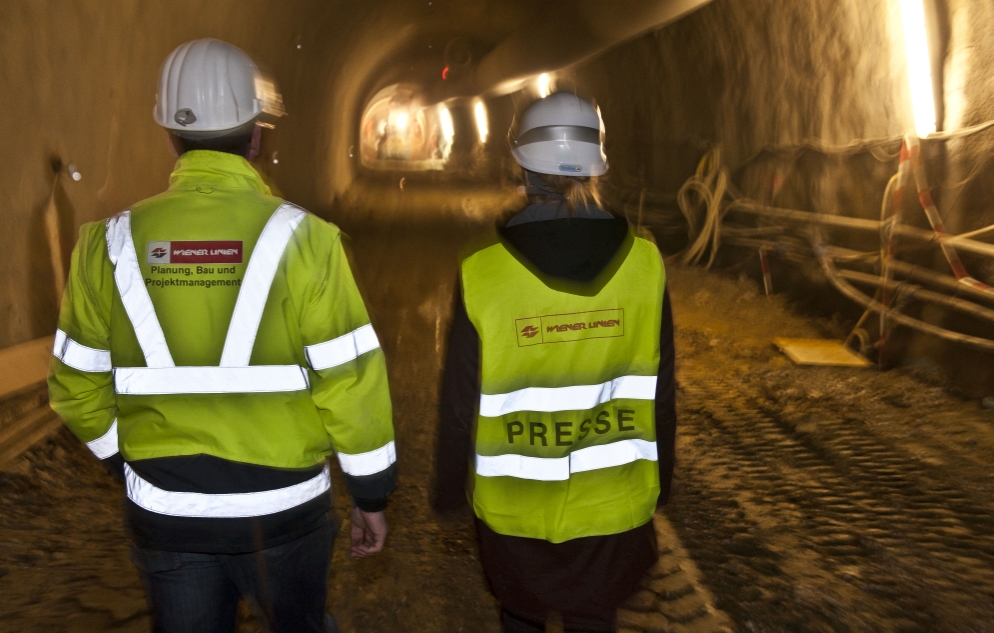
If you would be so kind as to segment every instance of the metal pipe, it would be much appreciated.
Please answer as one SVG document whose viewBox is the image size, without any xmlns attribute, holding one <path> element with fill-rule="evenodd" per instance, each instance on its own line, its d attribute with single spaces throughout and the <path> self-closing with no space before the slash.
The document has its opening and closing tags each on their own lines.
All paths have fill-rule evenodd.
<svg viewBox="0 0 994 633">
<path fill-rule="evenodd" d="M 890 265 L 895 272 L 910 279 L 974 298 L 994 302 L 994 298 L 991 294 L 956 281 L 953 277 L 898 260 L 891 260 Z M 790 250 L 789 256 L 792 261 L 810 261 L 814 256 L 807 251 L 803 253 L 795 245 L 784 242 L 740 237 L 730 237 L 725 240 L 727 244 L 752 248 L 767 248 L 774 252 L 779 252 L 785 248 Z M 826 245 L 822 247 L 834 260 L 847 259 L 853 261 L 861 259 L 877 259 L 877 254 L 866 253 L 842 247 Z"/>
<path fill-rule="evenodd" d="M 736 200 L 729 204 L 728 211 L 739 211 L 756 215 L 779 218 L 797 222 L 849 228 L 880 233 L 881 221 L 797 210 L 772 207 L 747 200 Z M 937 241 L 936 233 L 902 224 L 894 227 L 895 233 L 925 242 Z M 956 246 L 962 250 L 994 257 L 994 245 L 964 238 L 956 241 Z"/>
<path fill-rule="evenodd" d="M 951 244 L 955 245 L 959 242 L 966 239 L 971 239 L 985 234 L 994 232 L 994 225 L 988 225 L 988 226 L 969 232 L 949 237 L 945 240 L 947 244 Z"/>
<path fill-rule="evenodd" d="M 891 266 L 895 272 L 918 282 L 940 287 L 954 293 L 959 293 L 975 299 L 981 299 L 994 303 L 994 296 L 987 292 L 972 287 L 959 282 L 949 275 L 939 273 L 935 271 L 898 260 L 891 260 Z M 853 259 L 865 258 L 866 254 L 841 247 L 833 246 L 825 246 L 834 259 L 846 258 Z"/>
<path fill-rule="evenodd" d="M 994 340 L 986 339 L 958 333 L 912 318 L 895 310 L 888 310 L 888 317 L 896 323 L 933 335 L 948 341 L 961 344 L 994 354 Z M 846 296 L 869 309 L 878 312 L 885 310 L 883 306 L 858 290 L 840 277 L 828 252 L 818 244 L 815 248 L 825 274 L 834 287 Z"/>
<path fill-rule="evenodd" d="M 870 285 L 876 287 L 882 287 L 886 284 L 888 290 L 896 291 L 901 295 L 944 305 L 963 313 L 987 321 L 994 322 L 994 310 L 979 306 L 971 302 L 928 290 L 917 285 L 898 281 L 890 281 L 884 282 L 880 276 L 844 269 L 835 269 L 840 277 L 859 283 Z"/>
</svg>

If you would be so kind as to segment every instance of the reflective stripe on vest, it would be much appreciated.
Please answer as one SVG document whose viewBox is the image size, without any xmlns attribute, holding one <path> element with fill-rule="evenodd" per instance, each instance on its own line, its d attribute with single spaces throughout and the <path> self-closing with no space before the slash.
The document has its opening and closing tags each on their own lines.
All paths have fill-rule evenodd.
<svg viewBox="0 0 994 633">
<path fill-rule="evenodd" d="M 289 487 L 252 493 L 212 494 L 167 491 L 157 487 L 142 478 L 126 463 L 124 467 L 128 497 L 132 502 L 150 512 L 173 516 L 193 518 L 237 518 L 263 516 L 290 509 L 328 492 L 331 486 L 329 469 L 326 464 L 320 473 L 311 479 Z"/>
<path fill-rule="evenodd" d="M 209 366 L 193 367 L 139 368 L 118 367 L 115 371 L 115 390 L 120 395 L 162 395 L 287 392 L 303 390 L 309 388 L 305 369 L 297 365 L 279 366 L 215 367 Z"/>
<path fill-rule="evenodd" d="M 583 385 L 554 388 L 531 387 L 504 394 L 481 395 L 479 415 L 487 417 L 497 417 L 511 413 L 526 411 L 552 412 L 590 409 L 613 400 L 622 398 L 646 400 L 654 400 L 657 376 L 622 376 L 613 380 L 594 385 Z"/>
<path fill-rule="evenodd" d="M 83 372 L 107 372 L 112 370 L 111 355 L 109 350 L 101 350 L 88 347 L 80 344 L 68 337 L 62 330 L 58 329 L 55 338 L 53 355 L 66 365 Z"/>
<path fill-rule="evenodd" d="M 99 459 L 103 460 L 113 456 L 119 452 L 118 441 L 118 426 L 117 419 L 114 419 L 110 429 L 101 437 L 86 443 L 87 448 Z"/>
<path fill-rule="evenodd" d="M 109 257 L 115 268 L 115 280 L 124 307 L 134 328 L 135 333 L 149 367 L 172 367 L 174 364 L 141 273 L 132 237 L 130 222 L 130 209 L 109 219 L 107 223 L 107 240 Z"/>
<path fill-rule="evenodd" d="M 153 395 L 199 393 L 239 393 L 295 391 L 307 389 L 306 370 L 298 366 L 252 366 L 248 365 L 272 282 L 287 243 L 307 212 L 285 202 L 272 215 L 261 233 L 249 262 L 229 325 L 220 365 L 215 367 L 176 367 L 142 278 L 132 236 L 129 211 L 122 212 L 107 222 L 107 239 L 110 258 L 115 267 L 115 280 L 124 305 L 146 359 L 146 367 L 114 368 L 116 393 L 131 395 Z"/>
<path fill-rule="evenodd" d="M 568 455 L 560 458 L 542 458 L 511 454 L 492 456 L 476 455 L 476 473 L 484 477 L 493 477 L 506 476 L 539 481 L 566 481 L 571 474 L 624 465 L 640 459 L 657 462 L 657 446 L 655 442 L 635 439 L 629 439 L 603 445 L 592 446 L 574 451 Z"/>
<path fill-rule="evenodd" d="M 321 343 L 305 347 L 305 353 L 311 366 L 316 372 L 338 366 L 355 359 L 365 353 L 379 348 L 380 344 L 377 336 L 370 323 L 337 338 Z"/>
</svg>

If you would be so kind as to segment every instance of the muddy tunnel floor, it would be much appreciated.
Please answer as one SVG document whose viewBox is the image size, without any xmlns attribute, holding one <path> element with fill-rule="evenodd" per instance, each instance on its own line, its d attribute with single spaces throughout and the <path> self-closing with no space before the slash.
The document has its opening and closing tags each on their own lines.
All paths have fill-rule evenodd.
<svg viewBox="0 0 994 633">
<path fill-rule="evenodd" d="M 657 520 L 666 555 L 620 618 L 624 631 L 716 631 L 723 627 L 744 632 L 994 632 L 994 415 L 913 366 L 884 373 L 869 369 L 795 367 L 771 345 L 774 336 L 842 338 L 842 325 L 799 315 L 781 298 L 766 299 L 752 281 L 671 266 L 669 276 L 677 326 L 679 419 L 677 468 L 672 501 Z M 344 531 L 336 542 L 328 604 L 344 631 L 497 632 L 497 610 L 478 565 L 474 533 L 468 521 L 441 524 L 428 508 L 438 376 L 461 236 L 450 230 L 396 230 L 353 235 L 354 260 L 391 368 L 401 478 L 387 514 L 392 528 L 386 553 L 357 562 L 348 559 Z M 147 613 L 137 572 L 131 566 L 120 512 L 120 488 L 64 429 L 5 467 L 0 476 L 0 631 L 147 631 Z M 258 631 L 247 608 L 241 611 L 239 631 Z M 337 519 L 346 517 L 347 498 L 336 496 Z"/>
</svg>

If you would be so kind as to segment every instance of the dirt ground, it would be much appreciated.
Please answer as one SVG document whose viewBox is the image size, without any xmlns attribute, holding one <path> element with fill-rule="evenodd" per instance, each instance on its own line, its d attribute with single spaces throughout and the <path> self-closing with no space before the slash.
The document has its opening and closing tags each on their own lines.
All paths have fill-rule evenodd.
<svg viewBox="0 0 994 633">
<path fill-rule="evenodd" d="M 845 325 L 799 315 L 781 298 L 765 299 L 754 283 L 696 270 L 669 268 L 677 327 L 679 432 L 675 490 L 664 515 L 733 628 L 746 632 L 994 632 L 994 472 L 994 414 L 909 368 L 880 373 L 874 369 L 797 368 L 771 345 L 773 336 L 843 337 Z M 345 632 L 497 632 L 497 608 L 480 573 L 472 527 L 441 525 L 428 508 L 437 389 L 460 235 L 430 230 L 415 232 L 356 233 L 352 250 L 390 367 L 402 478 L 387 513 L 392 528 L 386 553 L 353 563 L 342 537 L 336 541 L 328 605 Z M 147 631 L 147 615 L 137 573 L 130 564 L 120 513 L 120 489 L 64 430 L 0 471 L 0 631 Z M 673 597 L 655 589 L 626 630 L 705 632 L 699 621 L 671 611 Z M 244 610 L 239 630 L 259 630 Z M 347 499 L 338 494 L 335 512 L 345 518 Z"/>
<path fill-rule="evenodd" d="M 949 388 L 909 368 L 880 373 L 874 369 L 796 367 L 771 345 L 776 336 L 843 338 L 848 331 L 842 324 L 798 316 L 781 298 L 765 299 L 751 280 L 729 280 L 696 270 L 672 270 L 672 288 L 677 327 L 680 423 L 676 488 L 666 514 L 701 569 L 721 608 L 747 631 L 878 631 L 883 632 L 994 631 L 994 518 L 992 458 L 994 454 L 994 413 L 951 393 Z"/>
</svg>

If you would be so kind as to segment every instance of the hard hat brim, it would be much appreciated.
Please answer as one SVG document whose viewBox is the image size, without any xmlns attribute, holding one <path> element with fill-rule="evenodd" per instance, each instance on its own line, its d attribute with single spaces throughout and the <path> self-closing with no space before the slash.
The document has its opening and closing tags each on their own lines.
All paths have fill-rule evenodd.
<svg viewBox="0 0 994 633">
<path fill-rule="evenodd" d="M 163 126 L 169 133 L 188 140 L 203 140 L 212 139 L 230 136 L 233 137 L 250 135 L 256 125 L 258 117 L 254 117 L 248 121 L 234 128 L 223 129 L 219 130 L 201 130 L 190 127 L 169 127 Z"/>
<path fill-rule="evenodd" d="M 566 144 L 561 141 L 544 141 L 511 148 L 512 155 L 518 164 L 526 169 L 539 173 L 550 175 L 581 176 L 600 176 L 607 172 L 609 166 L 601 151 L 600 146 L 591 143 L 575 142 Z"/>
</svg>

